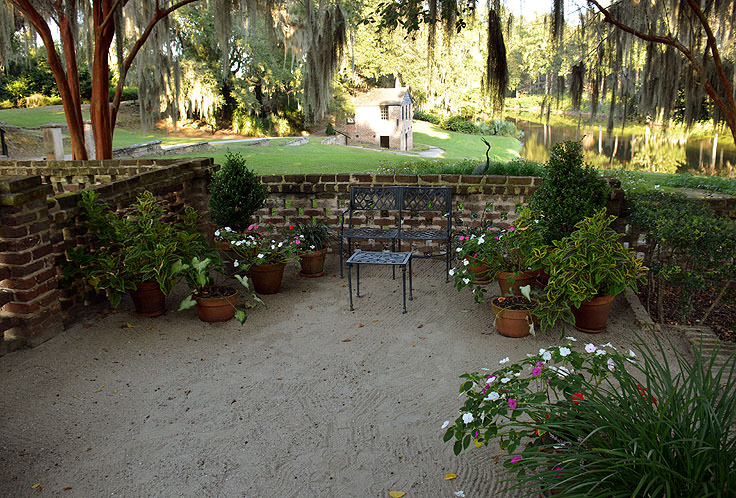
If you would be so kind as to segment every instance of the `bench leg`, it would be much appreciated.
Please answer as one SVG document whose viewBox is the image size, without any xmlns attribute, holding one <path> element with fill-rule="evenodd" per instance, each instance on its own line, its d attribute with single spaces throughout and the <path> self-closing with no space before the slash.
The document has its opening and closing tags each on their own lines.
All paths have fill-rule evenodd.
<svg viewBox="0 0 736 498">
<path fill-rule="evenodd" d="M 342 279 L 344 275 L 343 274 L 343 238 L 344 237 L 340 236 L 339 245 L 339 251 L 340 271 L 340 278 Z"/>
<path fill-rule="evenodd" d="M 402 265 L 402 278 L 403 300 L 403 314 L 407 314 L 406 303 L 406 265 Z"/>
<path fill-rule="evenodd" d="M 448 239 L 446 246 L 446 283 L 450 282 L 449 281 L 449 272 L 450 262 L 451 244 L 449 240 Z"/>
<path fill-rule="evenodd" d="M 354 311 L 352 297 L 352 285 L 351 278 L 352 268 L 352 264 L 347 264 L 348 276 L 349 297 L 350 311 Z"/>
<path fill-rule="evenodd" d="M 360 282 L 359 284 L 360 278 L 360 264 L 357 264 L 356 267 L 357 276 L 356 279 L 356 286 L 357 290 L 356 295 L 359 299 L 361 297 L 360 294 Z"/>
<path fill-rule="evenodd" d="M 395 251 L 396 245 L 396 239 L 392 239 L 392 252 L 397 252 Z M 392 265 L 392 279 L 396 280 L 395 279 L 396 275 L 395 274 L 395 265 Z M 401 242 L 399 240 L 399 251 Z"/>
<path fill-rule="evenodd" d="M 408 263 L 409 267 L 409 300 L 413 302 L 413 293 L 412 286 L 413 288 L 412 279 L 412 259 L 410 258 Z"/>
</svg>

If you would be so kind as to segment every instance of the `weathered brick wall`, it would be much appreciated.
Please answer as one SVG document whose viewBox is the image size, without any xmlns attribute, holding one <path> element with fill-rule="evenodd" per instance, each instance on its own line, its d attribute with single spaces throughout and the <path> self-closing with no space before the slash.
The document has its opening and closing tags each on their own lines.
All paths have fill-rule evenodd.
<svg viewBox="0 0 736 498">
<path fill-rule="evenodd" d="M 97 296 L 79 280 L 61 289 L 59 283 L 66 249 L 86 243 L 86 233 L 80 221 L 79 203 L 83 189 L 95 189 L 101 200 L 115 209 L 121 209 L 130 205 L 140 193 L 147 190 L 170 202 L 175 210 L 191 205 L 203 216 L 201 229 L 211 237 L 213 229 L 207 215 L 209 198 L 208 189 L 211 173 L 215 167 L 211 158 L 165 160 L 60 162 L 0 162 L 0 262 L 0 330 L 4 338 L 0 352 L 25 344 L 34 345 L 57 333 L 61 325 L 73 322 L 85 304 Z"/>
<path fill-rule="evenodd" d="M 542 180 L 534 177 L 459 175 L 318 174 L 302 175 L 264 175 L 261 179 L 270 192 L 266 207 L 256 213 L 257 221 L 264 223 L 304 222 L 316 217 L 335 227 L 339 227 L 340 215 L 347 208 L 349 201 L 349 189 L 351 185 L 399 185 L 450 186 L 453 190 L 453 231 L 480 226 L 482 213 L 488 203 L 492 203 L 492 211 L 486 214 L 486 219 L 491 219 L 496 224 L 508 224 L 516 218 L 516 206 L 527 202 Z M 438 229 L 446 227 L 447 220 L 438 212 L 404 213 L 404 225 L 416 229 Z M 360 212 L 352 221 L 362 226 L 374 228 L 397 226 L 397 213 L 384 211 Z M 617 180 L 609 180 L 614 188 L 608 203 L 609 212 L 617 215 L 621 213 L 623 193 Z M 391 241 L 356 241 L 355 246 L 364 250 L 382 250 L 390 247 Z M 439 243 L 417 241 L 412 243 L 412 248 L 421 253 L 431 253 L 443 248 Z"/>
</svg>

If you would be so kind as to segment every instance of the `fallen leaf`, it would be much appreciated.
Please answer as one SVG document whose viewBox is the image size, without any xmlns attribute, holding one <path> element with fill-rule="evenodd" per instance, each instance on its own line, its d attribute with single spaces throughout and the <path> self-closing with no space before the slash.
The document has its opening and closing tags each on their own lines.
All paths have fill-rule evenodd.
<svg viewBox="0 0 736 498">
<path fill-rule="evenodd" d="M 91 324 L 84 324 L 83 327 L 84 328 L 86 329 L 91 327 Z"/>
<path fill-rule="evenodd" d="M 360 323 L 359 326 L 359 328 L 366 326 L 362 323 Z"/>
<path fill-rule="evenodd" d="M 342 284 L 342 288 L 348 287 L 344 284 Z"/>
<path fill-rule="evenodd" d="M 76 338 L 76 341 L 80 341 L 80 342 L 84 340 L 84 339 L 80 337 L 81 338 Z"/>
<path fill-rule="evenodd" d="M 480 440 L 476 439 L 474 440 L 474 444 L 476 448 L 480 448 L 482 446 L 482 442 Z"/>
<path fill-rule="evenodd" d="M 345 339 L 343 339 L 342 342 L 351 342 L 351 339 L 347 338 Z"/>
<path fill-rule="evenodd" d="M 63 488 L 63 491 L 68 491 L 72 489 L 72 487 L 67 487 Z"/>
<path fill-rule="evenodd" d="M 203 357 L 202 356 L 201 361 L 205 361 L 205 358 Z"/>
<path fill-rule="evenodd" d="M 380 321 L 376 319 L 375 319 L 371 321 L 374 323 L 378 323 Z"/>
<path fill-rule="evenodd" d="M 145 329 L 149 331 L 153 329 L 153 327 L 151 326 L 150 326 Z"/>
<path fill-rule="evenodd" d="M 494 455 L 493 461 L 494 459 L 494 463 L 498 463 L 499 459 L 499 457 L 497 454 L 495 457 Z"/>
<path fill-rule="evenodd" d="M 124 322 L 121 326 L 121 328 L 134 328 L 134 327 L 131 323 L 127 322 Z"/>
<path fill-rule="evenodd" d="M 457 475 L 453 473 L 452 473 L 445 474 L 444 479 L 445 480 L 452 480 L 458 477 L 457 476 Z"/>
<path fill-rule="evenodd" d="M 99 388 L 100 390 L 104 388 L 104 385 L 100 385 Z"/>
<path fill-rule="evenodd" d="M 277 377 L 276 380 L 282 380 L 282 377 Z"/>
<path fill-rule="evenodd" d="M 117 394 L 118 392 L 118 391 L 116 388 L 114 391 L 114 394 Z"/>
<path fill-rule="evenodd" d="M 416 327 L 419 328 L 423 328 L 424 325 L 422 324 L 420 324 Z"/>
<path fill-rule="evenodd" d="M 415 347 L 415 344 L 412 344 L 409 346 L 414 347 Z"/>
<path fill-rule="evenodd" d="M 33 485 L 32 484 L 31 488 L 34 489 L 38 488 L 40 485 L 40 483 L 37 483 Z"/>
<path fill-rule="evenodd" d="M 310 305 L 308 308 L 310 309 L 308 310 L 313 310 L 313 306 Z"/>
<path fill-rule="evenodd" d="M 390 491 L 389 494 L 392 498 L 399 498 L 403 497 L 406 493 L 402 491 Z"/>
</svg>

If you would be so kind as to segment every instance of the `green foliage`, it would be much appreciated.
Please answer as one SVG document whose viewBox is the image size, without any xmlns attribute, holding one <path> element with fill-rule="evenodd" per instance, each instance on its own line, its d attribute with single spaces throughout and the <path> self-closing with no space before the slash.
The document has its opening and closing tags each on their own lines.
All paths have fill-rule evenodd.
<svg viewBox="0 0 736 498">
<path fill-rule="evenodd" d="M 228 152 L 225 163 L 214 175 L 210 188 L 210 212 L 213 219 L 219 227 L 231 227 L 237 231 L 242 231 L 249 225 L 251 216 L 263 206 L 268 195 L 267 191 L 254 172 L 247 168 L 245 159 L 241 154 Z"/>
<path fill-rule="evenodd" d="M 421 110 L 415 109 L 413 115 L 413 119 L 417 120 L 425 121 L 439 126 L 443 119 L 440 116 L 427 112 Z"/>
<path fill-rule="evenodd" d="M 58 105 L 62 104 L 61 97 L 49 97 L 36 93 L 34 93 L 25 98 L 25 105 L 27 108 L 31 108 L 54 105 Z"/>
<path fill-rule="evenodd" d="M 336 131 L 332 123 L 328 123 L 325 131 L 326 135 L 331 136 L 336 134 Z"/>
<path fill-rule="evenodd" d="M 214 232 L 217 240 L 227 242 L 236 255 L 233 265 L 241 271 L 247 271 L 252 265 L 277 264 L 286 263 L 298 260 L 299 252 L 311 251 L 311 249 L 302 249 L 306 246 L 304 236 L 298 234 L 293 225 L 276 226 L 270 223 L 266 225 L 251 224 L 245 231 L 236 231 L 228 227 Z"/>
<path fill-rule="evenodd" d="M 707 203 L 689 198 L 673 192 L 645 191 L 628 194 L 629 208 L 628 218 L 633 227 L 645 234 L 648 250 L 645 254 L 645 260 L 652 270 L 652 279 L 658 283 L 655 290 L 658 294 L 662 292 L 661 283 L 665 282 L 682 287 L 680 307 L 681 316 L 685 316 L 692 308 L 691 296 L 696 292 L 725 286 L 736 277 L 736 221 L 716 216 Z"/>
<path fill-rule="evenodd" d="M 300 252 L 310 252 L 323 249 L 329 246 L 330 242 L 334 240 L 334 235 L 322 219 L 316 219 L 308 223 L 298 223 L 294 225 L 297 235 L 303 236 L 303 242 L 299 248 Z"/>
<path fill-rule="evenodd" d="M 131 86 L 124 86 L 121 96 L 121 101 L 130 101 L 138 99 L 138 88 Z M 109 90 L 109 98 L 112 103 L 116 91 L 116 87 L 112 86 Z"/>
<path fill-rule="evenodd" d="M 31 84 L 30 80 L 26 75 L 9 81 L 5 84 L 4 89 L 15 101 L 16 107 L 21 107 L 24 103 L 25 98 L 31 93 L 30 84 Z"/>
<path fill-rule="evenodd" d="M 515 125 L 511 121 L 494 120 L 486 121 L 469 119 L 458 115 L 454 115 L 442 120 L 439 124 L 441 128 L 452 131 L 469 134 L 507 136 L 522 138 L 524 134 L 517 131 Z"/>
<path fill-rule="evenodd" d="M 67 251 L 72 266 L 67 265 L 65 275 L 68 279 L 77 274 L 84 276 L 95 289 L 105 290 L 112 306 L 117 307 L 123 294 L 136 288 L 140 282 L 156 281 L 164 294 L 169 294 L 173 288 L 175 269 L 180 260 L 190 260 L 193 256 L 205 253 L 206 245 L 202 236 L 196 229 L 197 213 L 189 206 L 180 217 L 171 212 L 162 202 L 156 200 L 151 192 L 145 191 L 130 208 L 120 213 L 114 213 L 106 203 L 99 202 L 98 195 L 94 190 L 88 190 L 83 192 L 79 206 L 83 209 L 86 227 L 92 240 L 90 245 Z"/>
<path fill-rule="evenodd" d="M 610 226 L 617 217 L 607 216 L 605 208 L 594 215 L 579 222 L 571 235 L 554 243 L 554 249 L 549 253 L 545 247 L 536 248 L 532 262 L 544 264 L 550 277 L 544 292 L 534 313 L 540 320 L 540 327 L 543 332 L 553 327 L 560 319 L 574 325 L 574 317 L 570 307 L 579 308 L 581 303 L 599 296 L 615 296 L 629 286 L 636 290 L 638 282 L 647 269 L 635 255 L 619 241 L 624 236 L 615 232 Z"/>
<path fill-rule="evenodd" d="M 542 177 L 545 182 L 534 193 L 529 205 L 542 215 L 542 224 L 546 233 L 546 240 L 551 243 L 570 234 L 579 221 L 594 214 L 604 207 L 610 192 L 610 188 L 605 180 L 592 168 L 583 164 L 582 143 L 573 141 L 569 141 L 556 144 L 552 149 L 549 161 Z"/>
</svg>

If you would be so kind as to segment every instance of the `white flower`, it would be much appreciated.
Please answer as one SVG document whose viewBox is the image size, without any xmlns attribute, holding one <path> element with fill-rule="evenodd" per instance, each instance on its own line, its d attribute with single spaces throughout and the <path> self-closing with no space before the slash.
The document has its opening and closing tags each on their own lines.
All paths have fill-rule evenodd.
<svg viewBox="0 0 736 498">
<path fill-rule="evenodd" d="M 630 349 L 629 352 L 629 356 L 633 358 L 634 357 L 636 357 L 636 355 L 633 351 L 633 350 Z"/>
<path fill-rule="evenodd" d="M 571 350 L 569 348 L 565 347 L 561 347 L 559 350 L 560 355 L 563 357 L 564 357 L 568 356 L 571 352 Z"/>
<path fill-rule="evenodd" d="M 563 377 L 567 376 L 569 374 L 569 370 L 565 367 L 563 366 L 557 367 L 553 365 L 548 368 L 551 370 L 557 373 L 558 376 Z"/>
<path fill-rule="evenodd" d="M 480 244 L 483 244 L 485 240 L 483 236 L 479 237 L 477 241 L 479 245 Z"/>
<path fill-rule="evenodd" d="M 501 398 L 500 397 L 499 393 L 495 391 L 491 391 L 485 399 L 484 397 L 484 401 L 496 401 Z"/>
<path fill-rule="evenodd" d="M 463 265 L 466 266 L 470 265 L 469 264 L 469 260 L 467 259 L 466 259 L 463 261 Z"/>
<path fill-rule="evenodd" d="M 607 362 L 608 369 L 613 372 L 615 368 L 615 364 L 612 358 L 609 358 Z"/>
<path fill-rule="evenodd" d="M 521 374 L 521 372 L 518 372 L 514 373 L 515 378 L 516 377 L 519 377 Z"/>
<path fill-rule="evenodd" d="M 449 424 L 450 422 L 446 420 L 442 425 L 441 429 L 445 429 Z"/>
<path fill-rule="evenodd" d="M 219 229 L 215 231 L 214 234 L 217 237 L 219 237 L 221 233 Z"/>
<path fill-rule="evenodd" d="M 459 246 L 456 250 L 456 252 L 459 252 L 457 253 L 461 252 L 462 248 L 460 247 Z"/>
<path fill-rule="evenodd" d="M 507 357 L 499 361 L 499 364 L 504 364 L 510 362 L 509 357 Z"/>
<path fill-rule="evenodd" d="M 606 350 L 600 349 L 599 349 L 594 353 L 598 356 L 606 354 Z"/>
<path fill-rule="evenodd" d="M 508 383 L 511 379 L 507 377 L 505 377 L 501 379 L 501 383 L 505 384 Z"/>
<path fill-rule="evenodd" d="M 236 267 L 240 266 L 239 265 L 239 261 L 238 260 L 234 260 L 233 262 L 233 266 Z"/>
<path fill-rule="evenodd" d="M 279 242 L 278 247 L 281 248 L 283 244 L 283 242 Z"/>
<path fill-rule="evenodd" d="M 454 268 L 453 268 L 449 270 L 449 275 L 452 276 L 456 273 L 455 272 Z"/>
<path fill-rule="evenodd" d="M 464 278 L 462 279 L 463 281 L 466 285 L 470 283 L 470 279 L 468 278 Z"/>
<path fill-rule="evenodd" d="M 571 341 L 576 342 L 577 340 L 577 339 L 571 336 L 568 336 L 565 338 Z"/>
<path fill-rule="evenodd" d="M 259 253 L 257 256 L 257 258 L 261 259 L 264 258 L 264 254 L 263 253 Z"/>
<path fill-rule="evenodd" d="M 275 250 L 276 248 L 276 246 L 274 245 L 269 246 L 271 247 L 271 250 Z"/>
<path fill-rule="evenodd" d="M 547 361 L 551 360 L 552 356 L 550 352 L 548 351 L 542 355 L 542 359 L 546 361 Z"/>
<path fill-rule="evenodd" d="M 473 413 L 465 413 L 462 418 L 464 423 L 467 424 L 473 422 L 474 418 L 472 414 Z"/>
<path fill-rule="evenodd" d="M 606 343 L 601 345 L 601 347 L 606 347 L 613 348 L 613 345 L 609 342 Z"/>
<path fill-rule="evenodd" d="M 315 248 L 315 246 L 314 245 L 310 245 L 310 249 L 314 250 Z"/>
<path fill-rule="evenodd" d="M 224 230 L 227 232 L 232 232 L 232 229 L 229 227 L 224 227 Z"/>
<path fill-rule="evenodd" d="M 594 344 L 590 343 L 588 344 L 586 344 L 585 349 L 586 352 L 591 353 L 595 352 L 597 349 L 597 348 Z"/>
<path fill-rule="evenodd" d="M 540 348 L 539 350 L 539 354 L 541 355 L 545 353 L 546 351 L 546 349 L 544 348 Z"/>
</svg>

